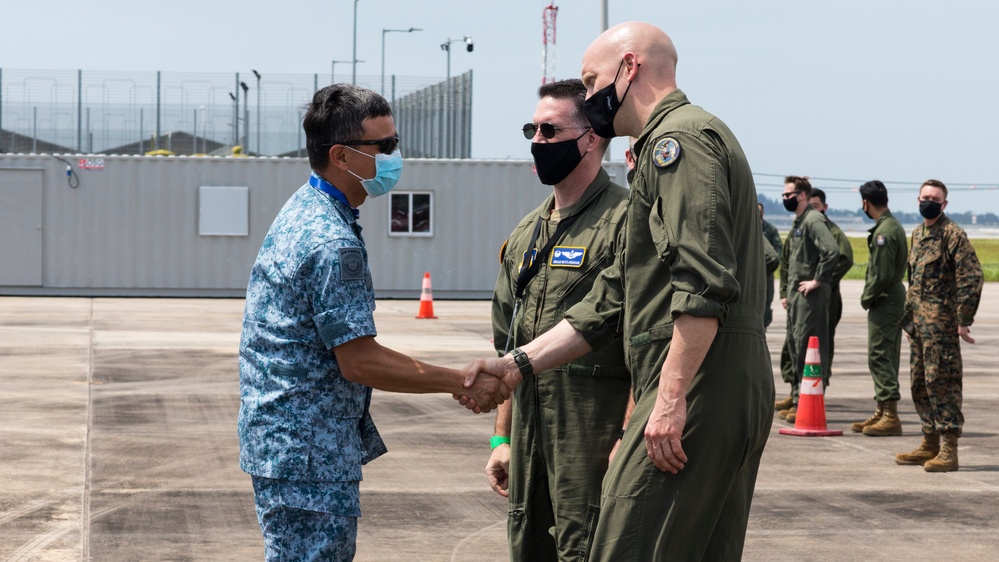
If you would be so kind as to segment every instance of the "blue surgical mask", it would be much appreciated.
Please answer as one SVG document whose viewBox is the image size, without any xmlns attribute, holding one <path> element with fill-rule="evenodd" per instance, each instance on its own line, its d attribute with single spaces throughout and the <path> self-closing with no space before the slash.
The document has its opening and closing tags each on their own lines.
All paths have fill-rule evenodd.
<svg viewBox="0 0 999 562">
<path fill-rule="evenodd" d="M 392 190 L 400 178 L 403 165 L 402 153 L 398 148 L 388 155 L 380 153 L 374 156 L 348 146 L 345 147 L 376 160 L 376 174 L 374 178 L 368 179 L 362 178 L 350 170 L 346 171 L 359 179 L 367 194 L 372 198 L 381 196 Z"/>
</svg>

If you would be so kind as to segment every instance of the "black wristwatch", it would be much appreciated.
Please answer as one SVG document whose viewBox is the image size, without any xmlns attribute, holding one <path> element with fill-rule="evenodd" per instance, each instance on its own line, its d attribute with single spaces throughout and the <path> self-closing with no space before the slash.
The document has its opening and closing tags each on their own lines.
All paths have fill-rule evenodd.
<svg viewBox="0 0 999 562">
<path fill-rule="evenodd" d="M 520 371 L 523 377 L 527 377 L 533 375 L 534 373 L 533 367 L 526 353 L 519 348 L 516 348 L 511 351 L 512 356 Z"/>
</svg>

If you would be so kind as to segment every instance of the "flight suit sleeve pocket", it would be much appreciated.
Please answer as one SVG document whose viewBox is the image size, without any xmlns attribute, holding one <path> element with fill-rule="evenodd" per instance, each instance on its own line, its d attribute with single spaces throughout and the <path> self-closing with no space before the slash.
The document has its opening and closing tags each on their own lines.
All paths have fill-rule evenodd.
<svg viewBox="0 0 999 562">
<path fill-rule="evenodd" d="M 652 206 L 649 217 L 649 226 L 652 239 L 659 259 L 667 263 L 672 261 L 677 251 L 675 237 L 668 222 L 664 217 L 663 204 L 662 196 L 656 198 Z"/>
</svg>

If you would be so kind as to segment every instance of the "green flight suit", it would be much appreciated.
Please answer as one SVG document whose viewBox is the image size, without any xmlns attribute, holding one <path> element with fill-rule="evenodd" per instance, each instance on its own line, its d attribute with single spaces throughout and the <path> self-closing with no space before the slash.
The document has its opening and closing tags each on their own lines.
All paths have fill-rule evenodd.
<svg viewBox="0 0 999 562">
<path fill-rule="evenodd" d="M 913 229 L 908 264 L 910 281 L 902 323 L 910 332 L 910 365 L 912 398 L 924 433 L 947 432 L 962 436 L 964 417 L 961 409 L 963 400 L 963 367 L 958 327 L 971 326 L 980 303 L 984 277 L 980 262 L 965 232 L 945 215 L 941 215 L 932 226 L 920 225 Z"/>
<path fill-rule="evenodd" d="M 803 213 L 795 219 L 788 235 L 787 282 L 781 281 L 787 301 L 787 343 L 794 380 L 792 384 L 793 403 L 797 406 L 800 383 L 804 368 L 808 341 L 811 336 L 818 337 L 821 368 L 824 383 L 828 387 L 829 359 L 829 303 L 834 270 L 839 258 L 838 247 L 823 214 L 807 206 Z M 815 279 L 821 285 L 806 296 L 798 290 L 799 283 Z"/>
<path fill-rule="evenodd" d="M 868 364 L 874 383 L 874 398 L 877 402 L 898 401 L 900 397 L 898 377 L 901 346 L 901 329 L 900 322 L 904 309 L 906 291 L 902 281 L 906 271 L 908 255 L 906 235 L 899 221 L 886 209 L 869 231 L 868 244 L 870 256 L 865 277 L 865 285 L 860 301 L 862 308 L 868 311 Z"/>
<path fill-rule="evenodd" d="M 835 345 L 835 332 L 842 315 L 842 298 L 840 290 L 840 282 L 853 265 L 853 252 L 847 236 L 837 225 L 826 217 L 827 223 L 840 251 L 840 255 L 832 275 L 833 280 L 830 284 L 829 324 L 828 338 L 829 352 L 829 371 L 823 370 L 823 376 L 827 387 L 831 376 L 831 366 L 833 361 Z M 781 355 L 781 369 L 782 379 L 789 384 L 793 384 L 795 377 L 795 367 L 788 346 L 791 340 L 785 337 Z M 787 269 L 781 268 L 781 283 L 780 298 L 786 298 L 787 294 L 786 285 Z M 786 261 L 789 248 L 786 240 L 782 250 L 782 258 Z"/>
<path fill-rule="evenodd" d="M 833 272 L 833 277 L 830 287 L 829 328 L 829 373 L 823 373 L 828 385 L 828 381 L 831 376 L 835 350 L 835 337 L 836 329 L 842 317 L 843 303 L 840 287 L 840 282 L 853 266 L 853 250 L 848 238 L 841 228 L 826 216 L 826 220 L 830 230 L 837 244 L 839 252 L 839 258 Z"/>
<path fill-rule="evenodd" d="M 579 560 L 585 557 L 600 500 L 601 484 L 612 448 L 618 440 L 628 400 L 630 382 L 620 338 L 602 350 L 585 355 L 574 362 L 525 379 L 513 392 L 508 529 L 511 561 Z M 549 196 L 538 208 L 522 219 L 505 244 L 493 299 L 492 318 L 495 347 L 501 355 L 507 351 L 506 342 L 514 305 L 516 281 L 539 219 L 543 222 L 533 249 L 540 251 L 554 233 L 560 221 L 580 212 L 579 217 L 553 247 L 541 268 L 525 290 L 517 314 L 516 333 L 509 349 L 527 343 L 559 322 L 568 308 L 585 297 L 601 270 L 612 264 L 624 243 L 628 190 L 613 183 L 602 168 L 576 204 L 553 212 L 554 196 Z"/>
<path fill-rule="evenodd" d="M 766 305 L 764 316 L 764 328 L 768 327 L 772 321 L 772 303 L 775 292 L 774 285 L 774 272 L 777 267 L 771 267 L 768 261 L 767 272 Z M 782 249 L 782 242 L 777 228 L 764 220 L 761 225 L 764 236 L 768 244 L 764 247 L 769 246 L 776 255 L 779 267 L 779 255 Z"/>
<path fill-rule="evenodd" d="M 597 349 L 622 326 L 636 403 L 628 428 L 604 480 L 601 510 L 589 558 L 590 562 L 661 560 L 740 560 L 760 459 L 772 425 L 773 379 L 762 319 L 765 300 L 764 242 L 759 223 L 756 192 L 748 162 L 734 135 L 719 119 L 692 105 L 679 89 L 660 100 L 635 146 L 638 167 L 631 172 L 626 249 L 613 268 L 604 271 L 588 297 L 569 311 L 565 318 Z M 677 475 L 658 470 L 647 456 L 644 431 L 656 400 L 661 370 L 670 346 L 674 318 L 684 314 L 719 319 L 719 330 L 686 393 L 687 416 L 681 440 L 689 461 Z"/>
</svg>

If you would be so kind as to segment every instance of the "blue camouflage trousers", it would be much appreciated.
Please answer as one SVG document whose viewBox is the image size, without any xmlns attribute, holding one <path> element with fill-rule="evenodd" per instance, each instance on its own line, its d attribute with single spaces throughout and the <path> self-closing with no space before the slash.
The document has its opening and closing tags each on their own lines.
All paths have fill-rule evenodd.
<svg viewBox="0 0 999 562">
<path fill-rule="evenodd" d="M 359 514 L 359 482 L 305 483 L 252 476 L 258 520 L 265 540 L 265 557 L 268 562 L 314 561 L 347 562 L 353 560 L 356 548 L 357 518 Z"/>
</svg>

